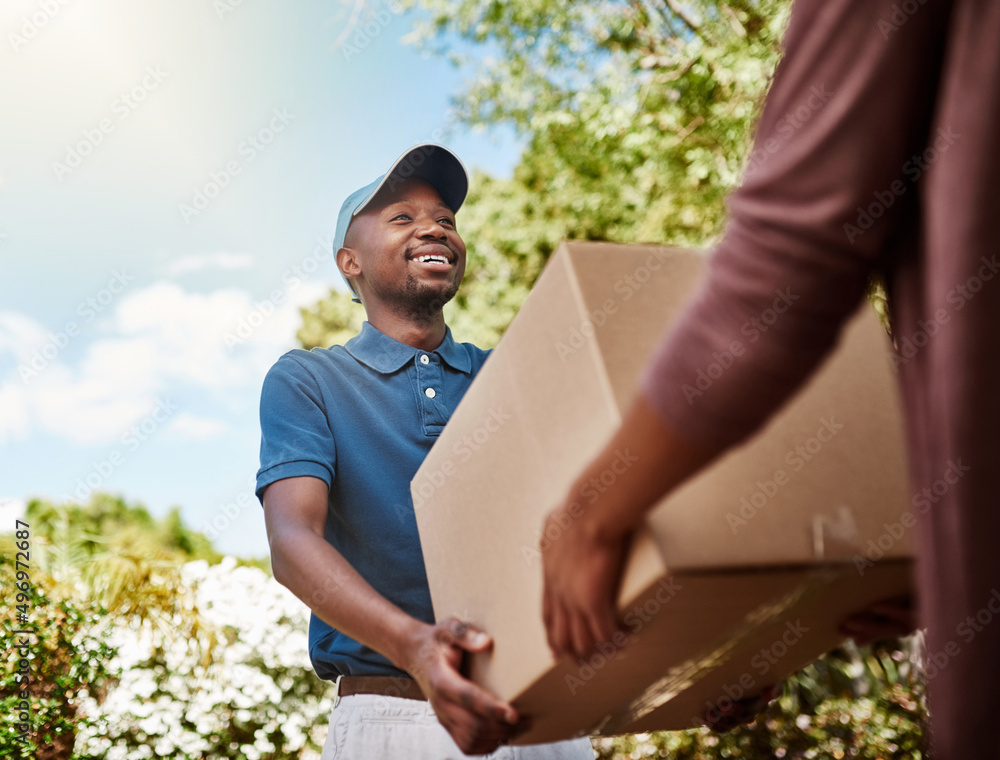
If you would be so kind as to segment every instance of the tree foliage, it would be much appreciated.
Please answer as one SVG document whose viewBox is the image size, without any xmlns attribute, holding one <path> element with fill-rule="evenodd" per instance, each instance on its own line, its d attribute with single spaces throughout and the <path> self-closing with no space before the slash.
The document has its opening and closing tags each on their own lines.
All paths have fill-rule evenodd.
<svg viewBox="0 0 1000 760">
<path fill-rule="evenodd" d="M 457 123 L 474 129 L 502 125 L 513 128 L 526 143 L 521 159 L 509 180 L 476 173 L 458 224 L 469 249 L 466 282 L 445 314 L 457 337 L 486 346 L 494 346 L 557 245 L 565 239 L 656 242 L 692 246 L 706 246 L 722 231 L 725 195 L 738 184 L 756 116 L 778 58 L 789 0 L 714 0 L 578 3 L 563 0 L 406 0 L 421 13 L 411 41 L 448 57 L 468 73 L 465 88 L 453 98 Z M 300 339 L 308 347 L 339 342 L 353 334 L 361 309 L 336 290 L 307 313 Z"/>
<path fill-rule="evenodd" d="M 33 527 L 34 564 L 56 583 L 66 587 L 64 595 L 80 594 L 101 604 L 109 616 L 125 619 L 135 618 L 173 631 L 181 584 L 178 567 L 187 560 L 201 559 L 217 562 L 222 558 L 205 536 L 184 526 L 177 507 L 160 520 L 152 517 L 143 505 L 128 503 L 119 497 L 95 492 L 89 504 L 56 504 L 36 498 L 28 502 L 25 518 Z M 197 613 L 189 616 L 190 627 L 197 629 Z"/>
</svg>

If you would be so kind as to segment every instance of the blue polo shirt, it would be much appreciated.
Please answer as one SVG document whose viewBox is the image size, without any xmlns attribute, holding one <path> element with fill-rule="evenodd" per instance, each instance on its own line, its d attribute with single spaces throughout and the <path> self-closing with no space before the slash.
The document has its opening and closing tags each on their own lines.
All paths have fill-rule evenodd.
<svg viewBox="0 0 1000 760">
<path fill-rule="evenodd" d="M 330 487 L 324 538 L 384 597 L 417 619 L 433 623 L 433 612 L 409 485 L 416 472 L 489 353 L 470 344 L 454 342 L 449 329 L 441 345 L 433 351 L 423 351 L 394 340 L 365 322 L 359 334 L 343 345 L 326 349 L 294 350 L 281 357 L 269 371 L 263 384 L 260 412 L 262 439 L 256 494 L 261 500 L 266 486 L 281 479 L 303 476 L 318 477 Z M 340 675 L 398 675 L 402 672 L 380 654 L 340 633 L 313 614 L 309 625 L 309 650 L 312 663 L 320 678 L 333 679 Z M 336 597 L 336 578 L 314 593 Z"/>
</svg>

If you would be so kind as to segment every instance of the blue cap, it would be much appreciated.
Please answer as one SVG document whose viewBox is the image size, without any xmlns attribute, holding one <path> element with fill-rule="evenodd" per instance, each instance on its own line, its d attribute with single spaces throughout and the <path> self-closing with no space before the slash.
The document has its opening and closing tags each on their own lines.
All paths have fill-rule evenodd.
<svg viewBox="0 0 1000 760">
<path fill-rule="evenodd" d="M 469 182 L 468 175 L 461 161 L 452 151 L 438 144 L 426 143 L 412 147 L 396 159 L 387 172 L 371 183 L 352 193 L 344 202 L 339 212 L 333 246 L 334 256 L 344 245 L 348 228 L 351 222 L 385 185 L 391 188 L 401 181 L 412 178 L 422 179 L 432 185 L 452 212 L 457 212 L 466 198 Z M 360 302 L 350 281 L 341 273 L 355 297 L 354 302 Z"/>
</svg>

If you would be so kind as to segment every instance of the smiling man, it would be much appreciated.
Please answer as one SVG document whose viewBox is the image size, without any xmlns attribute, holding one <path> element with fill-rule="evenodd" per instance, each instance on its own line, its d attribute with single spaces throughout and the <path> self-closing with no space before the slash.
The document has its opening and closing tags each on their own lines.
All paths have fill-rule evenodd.
<svg viewBox="0 0 1000 760">
<path fill-rule="evenodd" d="M 309 651 L 317 675 L 337 682 L 337 694 L 322 758 L 424 758 L 436 760 L 492 751 L 512 737 L 523 720 L 513 708 L 464 678 L 460 669 L 464 653 L 489 649 L 490 637 L 456 619 L 435 622 L 409 487 L 410 481 L 489 353 L 453 340 L 441 310 L 460 288 L 467 254 L 454 218 L 468 190 L 468 177 L 459 159 L 444 147 L 427 144 L 406 151 L 383 176 L 349 196 L 340 211 L 334 245 L 339 269 L 368 315 L 360 333 L 343 346 L 291 352 L 280 358 L 265 378 L 261 402 L 262 446 L 256 492 L 264 505 L 274 576 L 311 607 Z M 588 739 L 558 744 L 496 750 L 496 758 L 593 758 Z"/>
</svg>

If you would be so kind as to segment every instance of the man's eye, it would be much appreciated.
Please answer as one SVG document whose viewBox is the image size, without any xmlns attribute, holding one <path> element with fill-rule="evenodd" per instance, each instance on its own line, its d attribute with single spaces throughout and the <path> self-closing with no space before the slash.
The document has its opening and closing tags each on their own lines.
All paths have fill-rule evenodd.
<svg viewBox="0 0 1000 760">
<path fill-rule="evenodd" d="M 450 219 L 452 218 L 442 218 L 437 221 L 442 224 L 446 224 L 450 226 L 454 226 L 454 220 Z"/>
<path fill-rule="evenodd" d="M 410 219 L 410 217 L 406 214 L 402 213 L 397 215 L 391 220 L 394 221 L 400 219 Z"/>
</svg>

